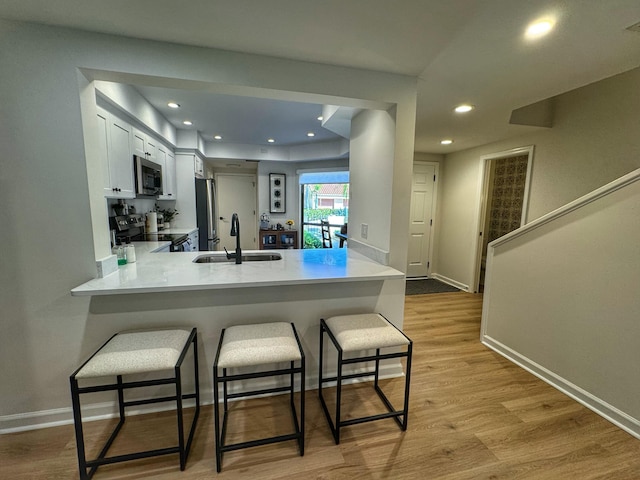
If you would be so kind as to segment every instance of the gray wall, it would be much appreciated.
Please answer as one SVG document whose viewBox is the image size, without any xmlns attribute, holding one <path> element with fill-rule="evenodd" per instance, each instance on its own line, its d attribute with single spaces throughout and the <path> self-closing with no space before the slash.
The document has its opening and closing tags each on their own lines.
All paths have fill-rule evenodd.
<svg viewBox="0 0 640 480">
<path fill-rule="evenodd" d="M 529 145 L 535 146 L 527 222 L 533 220 L 635 169 L 640 167 L 640 122 L 637 115 L 640 110 L 640 96 L 637 89 L 640 84 L 640 69 L 636 69 L 567 93 L 556 98 L 554 126 L 535 133 L 448 155 L 442 165 L 440 190 L 438 231 L 436 243 L 434 272 L 461 284 L 470 286 L 474 275 L 473 255 L 476 247 L 477 233 L 474 229 L 479 208 L 480 156 Z"/>
</svg>

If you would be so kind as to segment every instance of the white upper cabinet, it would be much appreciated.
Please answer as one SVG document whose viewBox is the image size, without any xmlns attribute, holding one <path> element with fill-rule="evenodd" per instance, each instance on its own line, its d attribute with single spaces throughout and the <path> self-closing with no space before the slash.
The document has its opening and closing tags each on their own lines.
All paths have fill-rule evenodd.
<svg viewBox="0 0 640 480">
<path fill-rule="evenodd" d="M 163 200 L 176 200 L 177 196 L 176 191 L 176 170 L 175 157 L 172 151 L 164 146 L 159 144 L 156 150 L 156 162 L 162 166 L 163 172 L 162 174 L 163 194 L 157 198 Z"/>
<path fill-rule="evenodd" d="M 202 178 L 204 178 L 204 163 L 202 159 L 196 155 L 194 158 L 194 173 L 195 177 Z"/>
<path fill-rule="evenodd" d="M 110 181 L 109 149 L 109 128 L 110 123 L 109 118 L 109 114 L 98 106 L 97 112 L 98 142 L 98 152 L 100 156 L 100 164 L 102 169 L 103 187 L 104 194 L 113 193 Z"/>
<path fill-rule="evenodd" d="M 104 180 L 104 195 L 109 198 L 136 198 L 133 155 L 139 156 L 159 164 L 162 170 L 163 195 L 157 197 L 161 200 L 173 200 L 177 199 L 176 188 L 176 163 L 173 151 L 155 138 L 134 127 L 102 107 L 97 106 L 97 114 L 98 139 Z"/>
<path fill-rule="evenodd" d="M 134 154 L 155 162 L 159 163 L 157 159 L 157 148 L 158 142 L 154 138 L 133 127 L 132 148 Z"/>
<path fill-rule="evenodd" d="M 131 146 L 132 126 L 103 109 L 98 107 L 97 121 L 100 153 L 102 161 L 103 176 L 104 182 L 103 189 L 105 197 L 114 198 L 135 198 L 135 190 L 132 153 Z"/>
<path fill-rule="evenodd" d="M 177 192 L 176 169 L 176 162 L 175 158 L 174 153 L 169 150 L 168 149 L 166 159 L 166 174 L 164 177 L 163 182 L 166 189 L 164 192 L 164 196 L 168 199 L 177 200 Z"/>
</svg>

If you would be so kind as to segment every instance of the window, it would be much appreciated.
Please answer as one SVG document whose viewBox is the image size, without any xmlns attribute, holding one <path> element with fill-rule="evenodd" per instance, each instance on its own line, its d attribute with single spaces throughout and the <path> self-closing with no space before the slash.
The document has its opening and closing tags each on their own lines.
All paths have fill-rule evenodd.
<svg viewBox="0 0 640 480">
<path fill-rule="evenodd" d="M 302 248 L 322 248 L 321 220 L 328 220 L 332 236 L 337 232 L 346 227 L 348 219 L 349 193 L 349 171 L 326 172 L 307 172 L 300 175 L 299 180 L 301 189 L 302 235 Z M 340 242 L 333 240 L 333 246 L 337 248 Z"/>
</svg>

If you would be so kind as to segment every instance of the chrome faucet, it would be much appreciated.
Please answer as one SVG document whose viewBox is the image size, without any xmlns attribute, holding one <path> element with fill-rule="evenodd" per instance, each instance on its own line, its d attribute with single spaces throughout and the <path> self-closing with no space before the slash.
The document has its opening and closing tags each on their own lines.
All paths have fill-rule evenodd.
<svg viewBox="0 0 640 480">
<path fill-rule="evenodd" d="M 229 259 L 235 258 L 235 264 L 242 264 L 242 253 L 240 243 L 240 228 L 239 219 L 237 213 L 232 213 L 230 236 L 236 236 L 236 246 L 235 253 L 229 253 L 225 247 L 226 256 Z"/>
</svg>

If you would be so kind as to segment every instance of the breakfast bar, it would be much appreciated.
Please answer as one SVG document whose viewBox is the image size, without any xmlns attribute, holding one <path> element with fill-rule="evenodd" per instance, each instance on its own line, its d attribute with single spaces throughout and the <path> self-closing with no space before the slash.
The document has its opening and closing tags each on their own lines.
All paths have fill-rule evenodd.
<svg viewBox="0 0 640 480">
<path fill-rule="evenodd" d="M 311 288 L 320 283 L 334 283 L 390 280 L 404 278 L 404 274 L 390 267 L 379 264 L 351 250 L 345 249 L 315 249 L 281 250 L 277 252 L 282 259 L 258 262 L 247 262 L 237 265 L 233 262 L 195 263 L 198 257 L 209 256 L 225 257 L 224 252 L 179 252 L 168 254 L 154 252 L 163 248 L 162 242 L 142 242 L 136 245 L 140 259 L 135 263 L 121 266 L 116 273 L 89 281 L 71 290 L 72 295 L 106 295 L 140 293 L 165 293 L 189 290 L 202 290 L 256 287 L 268 287 L 272 288 L 297 285 L 305 285 Z"/>
<path fill-rule="evenodd" d="M 215 254 L 210 252 L 153 253 L 163 247 L 159 244 L 138 249 L 138 262 L 119 267 L 117 272 L 102 278 L 92 279 L 72 290 L 72 296 L 91 296 L 87 328 L 102 331 L 105 338 L 118 331 L 139 328 L 198 327 L 201 372 L 200 379 L 204 402 L 210 401 L 211 383 L 209 372 L 221 330 L 233 325 L 280 321 L 295 323 L 307 358 L 307 388 L 317 388 L 317 373 L 320 318 L 366 312 L 380 312 L 402 329 L 404 305 L 404 274 L 396 269 L 378 263 L 350 249 L 322 249 L 280 250 L 281 260 L 246 262 L 238 265 L 232 262 L 194 263 L 199 256 Z M 402 374 L 400 363 L 386 365 L 380 375 L 393 376 Z"/>
</svg>

